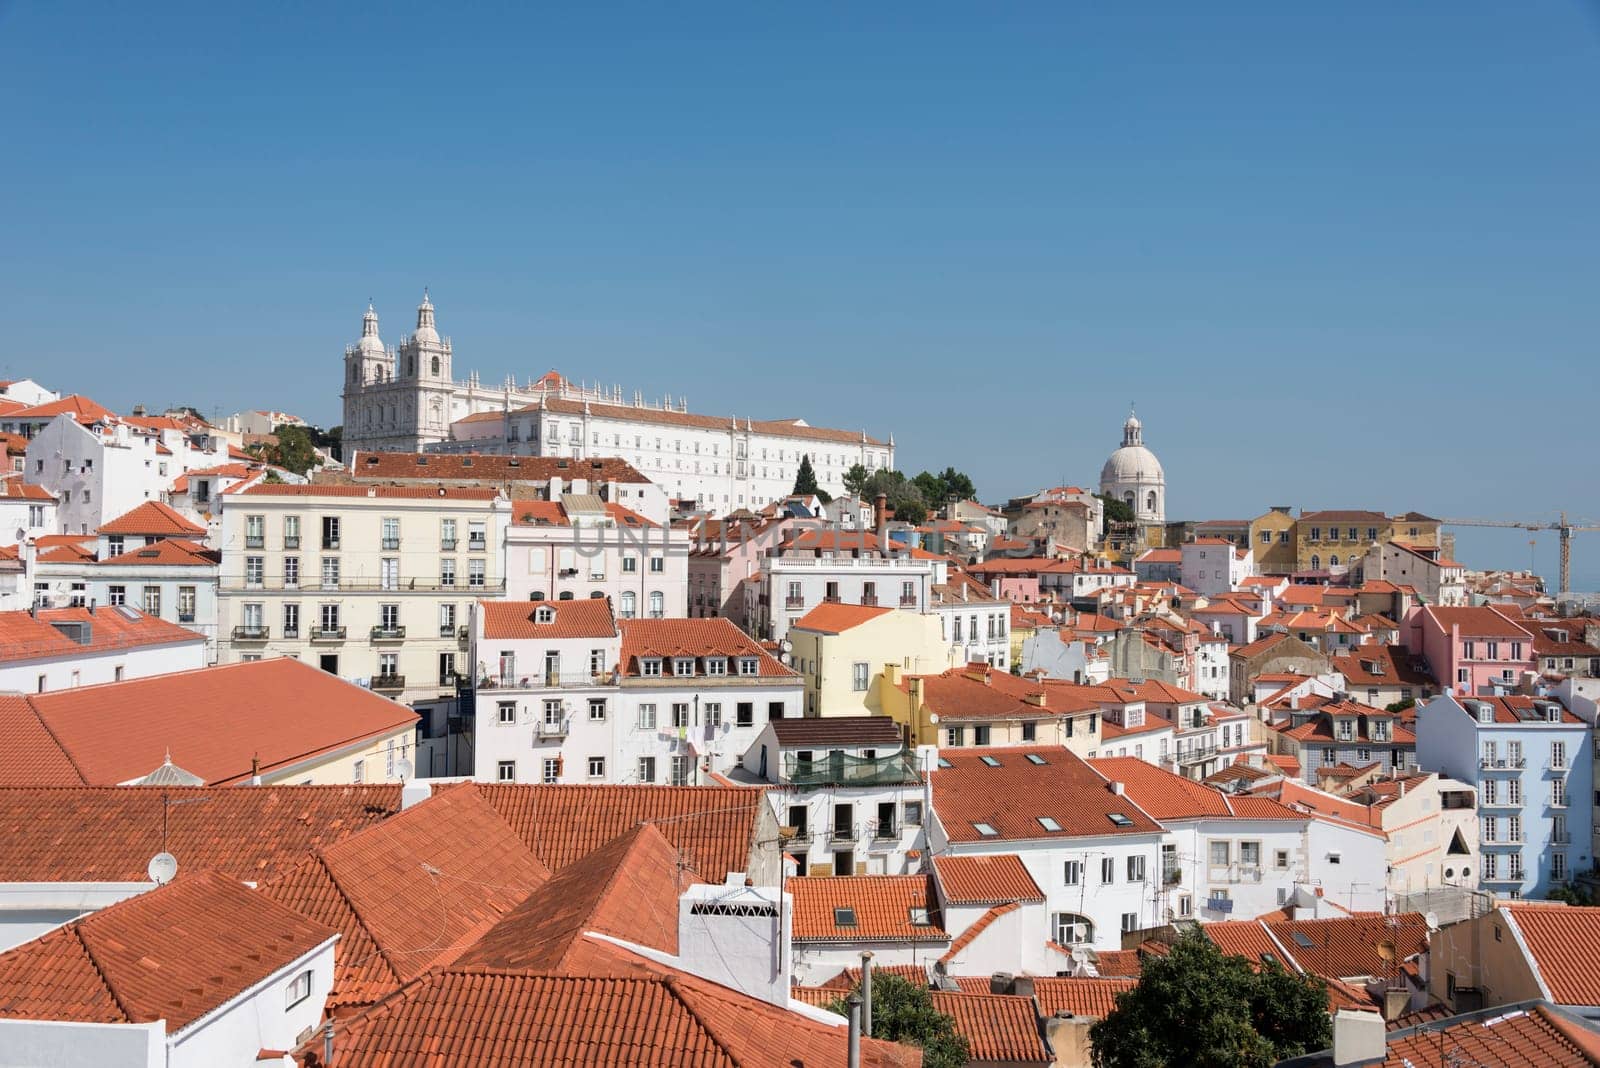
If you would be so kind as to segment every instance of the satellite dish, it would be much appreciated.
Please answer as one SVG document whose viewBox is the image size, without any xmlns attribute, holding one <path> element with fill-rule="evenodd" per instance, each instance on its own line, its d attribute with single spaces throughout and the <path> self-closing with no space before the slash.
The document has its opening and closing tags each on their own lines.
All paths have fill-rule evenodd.
<svg viewBox="0 0 1600 1068">
<path fill-rule="evenodd" d="M 1424 921 L 1427 927 L 1430 931 L 1437 930 L 1439 926 L 1439 922 L 1437 914 L 1432 911 L 1428 911 L 1424 917 Z"/>
<path fill-rule="evenodd" d="M 407 782 L 411 781 L 414 771 L 411 761 L 402 757 L 397 763 L 396 768 L 398 778 L 403 782 Z"/>
<path fill-rule="evenodd" d="M 780 648 L 783 652 L 787 653 L 792 651 L 793 647 L 792 641 L 786 638 L 780 642 Z"/>
<path fill-rule="evenodd" d="M 160 852 L 151 858 L 147 867 L 147 873 L 151 881 L 159 885 L 164 885 L 172 881 L 178 870 L 178 863 L 176 858 L 168 852 Z"/>
<path fill-rule="evenodd" d="M 792 665 L 793 660 L 792 655 L 786 652 L 780 655 L 780 662 L 786 666 Z"/>
<path fill-rule="evenodd" d="M 1396 947 L 1394 942 L 1386 940 L 1379 943 L 1376 948 L 1380 958 L 1386 962 L 1392 962 L 1396 956 Z"/>
</svg>

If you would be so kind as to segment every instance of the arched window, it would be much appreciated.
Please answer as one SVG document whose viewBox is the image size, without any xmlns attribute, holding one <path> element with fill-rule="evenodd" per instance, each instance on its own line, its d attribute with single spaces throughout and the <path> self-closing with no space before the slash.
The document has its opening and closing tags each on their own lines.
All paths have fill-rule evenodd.
<svg viewBox="0 0 1600 1068">
<path fill-rule="evenodd" d="M 1330 554 L 1329 563 L 1330 568 L 1334 568 L 1338 567 L 1340 563 L 1339 556 L 1336 554 Z"/>
<path fill-rule="evenodd" d="M 1133 507 L 1135 504 L 1135 494 L 1131 491 L 1126 491 L 1124 494 L 1124 501 L 1129 507 Z"/>
<path fill-rule="evenodd" d="M 1320 569 L 1321 563 L 1320 556 L 1316 554 L 1313 554 L 1310 559 L 1310 566 L 1312 570 L 1316 570 Z"/>
<path fill-rule="evenodd" d="M 1157 511 L 1157 495 L 1155 491 L 1151 491 L 1148 495 L 1147 500 L 1147 511 L 1153 513 Z"/>
<path fill-rule="evenodd" d="M 636 594 L 632 591 L 624 591 L 620 597 L 620 614 L 622 618 L 629 619 L 633 618 L 636 614 Z"/>
<path fill-rule="evenodd" d="M 440 371 L 440 361 L 438 357 L 434 356 L 431 361 L 431 373 L 435 376 L 439 375 Z"/>
<path fill-rule="evenodd" d="M 659 619 L 664 617 L 664 594 L 659 591 L 654 591 L 649 594 L 650 617 Z"/>
<path fill-rule="evenodd" d="M 1057 913 L 1054 918 L 1055 941 L 1060 945 L 1069 946 L 1080 944 L 1092 943 L 1094 938 L 1092 921 L 1082 915 L 1069 913 Z"/>
<path fill-rule="evenodd" d="M 407 370 L 408 375 L 415 377 L 416 372 L 416 363 L 415 356 L 408 357 Z"/>
</svg>

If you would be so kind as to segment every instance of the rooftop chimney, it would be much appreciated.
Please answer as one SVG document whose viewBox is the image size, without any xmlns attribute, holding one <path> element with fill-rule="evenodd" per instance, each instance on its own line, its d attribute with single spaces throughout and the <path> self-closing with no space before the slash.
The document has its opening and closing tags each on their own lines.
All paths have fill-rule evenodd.
<svg viewBox="0 0 1600 1068">
<path fill-rule="evenodd" d="M 1383 1017 L 1379 1013 L 1341 1008 L 1333 1018 L 1333 1063 L 1337 1068 L 1369 1062 L 1382 1061 L 1386 1054 L 1386 1029 Z"/>
<path fill-rule="evenodd" d="M 862 1007 L 862 1000 L 859 994 L 852 993 L 847 1000 L 849 1015 L 847 1053 L 847 1068 L 860 1068 L 861 1011 Z"/>
<path fill-rule="evenodd" d="M 1125 785 L 1120 781 L 1109 781 L 1108 788 L 1113 795 L 1119 796 L 1123 796 L 1125 792 Z"/>
</svg>

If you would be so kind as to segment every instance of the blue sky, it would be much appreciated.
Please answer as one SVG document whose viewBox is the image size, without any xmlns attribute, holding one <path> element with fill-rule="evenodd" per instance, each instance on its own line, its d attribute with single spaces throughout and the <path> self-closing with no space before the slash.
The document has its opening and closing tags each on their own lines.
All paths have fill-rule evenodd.
<svg viewBox="0 0 1600 1068">
<path fill-rule="evenodd" d="M 430 285 L 460 373 L 536 375 L 547 369 L 687 398 L 694 409 L 894 431 L 904 468 L 963 466 L 989 498 L 1096 476 L 1132 399 L 1167 470 L 1172 513 L 1199 518 L 1255 515 L 1272 503 L 1509 517 L 1600 514 L 1595 369 L 1600 323 L 1600 17 L 1584 2 L 1281 3 L 477 6 L 278 4 L 224 16 L 214 6 L 0 3 L 1 374 L 30 374 L 112 405 L 276 406 L 337 422 L 341 353 L 371 296 L 392 343 Z M 1526 564 L 1527 534 L 1463 532 L 1468 564 Z M 1579 536 L 1578 585 L 1600 589 L 1600 535 Z"/>
</svg>

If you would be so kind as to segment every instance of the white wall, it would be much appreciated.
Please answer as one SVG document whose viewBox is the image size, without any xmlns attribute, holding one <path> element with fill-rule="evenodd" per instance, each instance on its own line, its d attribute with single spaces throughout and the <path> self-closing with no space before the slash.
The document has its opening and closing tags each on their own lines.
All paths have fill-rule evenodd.
<svg viewBox="0 0 1600 1068">
<path fill-rule="evenodd" d="M 171 1036 L 172 1052 L 168 1068 L 214 1068 L 218 1065 L 253 1065 L 255 1053 L 261 1049 L 292 1049 L 300 1032 L 318 1026 L 333 980 L 335 936 L 180 1032 Z M 308 969 L 312 974 L 310 995 L 292 1006 L 287 1005 L 287 993 L 294 978 Z"/>
<path fill-rule="evenodd" d="M 198 633 L 193 641 L 177 644 L 109 650 L 101 652 L 86 651 L 41 659 L 21 661 L 0 660 L 0 692 L 39 693 L 117 681 L 118 668 L 126 680 L 205 667 L 208 660 L 206 641 Z"/>
<path fill-rule="evenodd" d="M 163 1068 L 167 1065 L 164 1023 L 160 1021 L 144 1024 L 106 1024 L 0 1019 L 0 1065 L 4 1068 Z M 250 1064 L 251 1060 L 239 1060 L 239 1064 Z"/>
</svg>

